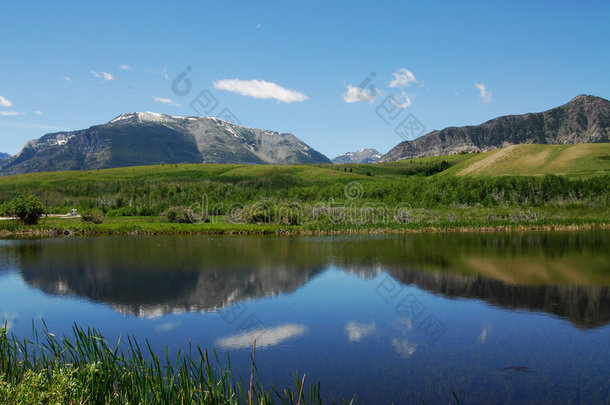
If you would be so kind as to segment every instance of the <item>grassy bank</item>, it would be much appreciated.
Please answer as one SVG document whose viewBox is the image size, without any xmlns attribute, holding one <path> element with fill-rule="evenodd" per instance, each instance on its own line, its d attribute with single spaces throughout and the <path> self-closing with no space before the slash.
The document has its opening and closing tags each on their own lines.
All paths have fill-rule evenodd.
<svg viewBox="0 0 610 405">
<path fill-rule="evenodd" d="M 319 384 L 305 385 L 305 376 L 294 375 L 295 386 L 265 388 L 256 381 L 257 372 L 254 364 L 256 352 L 252 356 L 252 374 L 243 378 L 232 373 L 229 360 L 228 366 L 221 366 L 216 352 L 209 353 L 198 346 L 191 348 L 188 353 L 180 354 L 174 359 L 157 357 L 147 342 L 142 345 L 132 338 L 113 346 L 95 330 L 86 330 L 73 326 L 73 337 L 57 337 L 46 329 L 34 330 L 35 341 L 22 340 L 7 333 L 6 327 L 0 329 L 0 404 L 140 404 L 151 403 L 248 404 L 315 404 L 322 403 Z"/>
<path fill-rule="evenodd" d="M 351 219 L 349 213 L 333 218 L 326 217 L 291 225 L 283 223 L 262 223 L 234 222 L 234 218 L 224 216 L 210 217 L 207 222 L 195 223 L 168 223 L 158 217 L 107 217 L 102 224 L 87 223 L 77 218 L 71 219 L 43 218 L 38 225 L 27 226 L 17 220 L 0 221 L 0 237 L 100 235 L 240 234 L 268 234 L 291 235 L 357 233 L 387 233 L 465 231 L 475 231 L 581 229 L 608 228 L 610 224 L 610 211 L 604 207 L 592 207 L 570 206 L 559 209 L 555 207 L 526 208 L 504 207 L 484 208 L 460 207 L 429 209 L 411 209 L 403 211 L 398 221 L 391 217 L 369 215 L 364 218 L 361 210 L 357 210 Z"/>
</svg>

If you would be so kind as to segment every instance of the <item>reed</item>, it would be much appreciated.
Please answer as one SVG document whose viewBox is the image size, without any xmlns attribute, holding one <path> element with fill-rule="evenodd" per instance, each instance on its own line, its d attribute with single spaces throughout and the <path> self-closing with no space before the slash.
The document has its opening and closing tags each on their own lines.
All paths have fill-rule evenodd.
<svg viewBox="0 0 610 405">
<path fill-rule="evenodd" d="M 298 374 L 294 375 L 295 387 L 281 389 L 275 386 L 265 388 L 255 380 L 254 350 L 252 356 L 252 370 L 248 386 L 244 386 L 242 379 L 232 373 L 230 361 L 227 354 L 227 365 L 222 366 L 217 351 L 208 352 L 197 345 L 189 348 L 188 353 L 179 352 L 175 358 L 170 358 L 167 347 L 162 359 L 152 349 L 148 341 L 143 346 L 131 336 L 113 346 L 95 329 L 72 326 L 72 337 L 53 335 L 44 324 L 39 330 L 32 324 L 33 340 L 23 339 L 8 333 L 6 324 L 0 330 L 0 404 L 29 403 L 98 404 L 142 404 L 146 403 L 197 404 L 321 404 L 320 383 L 310 385 L 308 396 L 304 394 L 304 375 L 301 380 Z"/>
</svg>

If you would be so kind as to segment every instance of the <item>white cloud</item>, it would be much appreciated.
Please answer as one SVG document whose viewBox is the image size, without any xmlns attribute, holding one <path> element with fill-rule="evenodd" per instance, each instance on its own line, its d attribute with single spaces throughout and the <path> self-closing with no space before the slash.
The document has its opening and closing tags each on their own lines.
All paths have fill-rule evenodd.
<svg viewBox="0 0 610 405">
<path fill-rule="evenodd" d="M 0 95 L 0 106 L 3 107 L 10 107 L 14 104 L 12 102 Z"/>
<path fill-rule="evenodd" d="M 72 83 L 72 80 L 70 76 L 65 76 L 64 79 L 66 81 L 69 83 Z"/>
<path fill-rule="evenodd" d="M 308 96 L 300 92 L 293 90 L 284 88 L 275 83 L 262 80 L 221 79 L 213 83 L 214 88 L 224 90 L 242 95 L 260 99 L 274 99 L 280 102 L 290 103 L 295 102 L 301 102 L 307 100 Z"/>
<path fill-rule="evenodd" d="M 118 68 L 122 70 L 130 70 L 133 68 L 129 65 L 119 65 Z"/>
<path fill-rule="evenodd" d="M 36 111 L 35 109 L 34 114 L 39 115 L 43 115 L 43 113 L 41 111 L 37 110 Z"/>
<path fill-rule="evenodd" d="M 412 72 L 405 68 L 401 68 L 393 73 L 394 79 L 389 84 L 389 88 L 402 87 L 407 87 L 414 83 L 419 83 Z"/>
<path fill-rule="evenodd" d="M 403 91 L 400 96 L 398 96 L 395 98 L 397 102 L 398 107 L 399 107 L 403 109 L 409 107 L 413 103 L 412 99 L 412 95 L 408 94 L 407 93 Z"/>
<path fill-rule="evenodd" d="M 226 349 L 252 348 L 255 339 L 257 348 L 274 346 L 288 339 L 302 335 L 306 330 L 305 326 L 298 324 L 286 324 L 273 328 L 261 328 L 217 340 L 217 345 Z"/>
<path fill-rule="evenodd" d="M 0 115 L 5 116 L 12 116 L 21 115 L 21 113 L 20 112 L 12 111 L 0 111 Z"/>
<path fill-rule="evenodd" d="M 181 107 L 179 106 L 182 106 L 178 103 L 169 98 L 157 97 L 152 97 L 155 102 L 157 102 L 171 106 Z"/>
<path fill-rule="evenodd" d="M 111 81 L 115 79 L 113 75 L 107 72 L 102 71 L 104 72 L 99 73 L 95 71 L 91 71 L 92 74 L 97 78 L 102 79 L 102 81 Z"/>
<path fill-rule="evenodd" d="M 483 103 L 490 103 L 492 100 L 492 92 L 489 90 L 487 88 L 484 84 L 480 83 L 475 83 L 474 86 L 478 89 L 480 93 L 480 97 Z"/>
<path fill-rule="evenodd" d="M 357 342 L 363 339 L 376 331 L 376 326 L 375 322 L 365 323 L 367 324 L 348 321 L 345 326 L 345 329 L 348 335 L 349 340 L 353 342 Z"/>
<path fill-rule="evenodd" d="M 364 89 L 360 87 L 349 85 L 347 85 L 347 91 L 343 95 L 343 99 L 346 103 L 367 102 L 371 104 L 375 102 L 378 92 L 374 88 L 370 89 Z"/>
</svg>

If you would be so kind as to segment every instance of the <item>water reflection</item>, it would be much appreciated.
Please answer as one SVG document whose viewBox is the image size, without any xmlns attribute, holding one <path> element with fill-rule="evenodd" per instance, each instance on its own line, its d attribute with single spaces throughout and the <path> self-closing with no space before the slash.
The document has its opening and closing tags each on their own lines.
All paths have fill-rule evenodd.
<svg viewBox="0 0 610 405">
<path fill-rule="evenodd" d="M 560 233 L 405 235 L 290 238 L 214 237 L 77 238 L 0 243 L 0 312 L 14 332 L 27 337 L 32 320 L 43 316 L 55 333 L 69 332 L 72 323 L 99 328 L 109 338 L 128 335 L 147 340 L 163 356 L 168 345 L 170 357 L 192 345 L 230 351 L 233 371 L 250 378 L 252 341 L 257 340 L 257 366 L 265 383 L 289 386 L 295 371 L 306 373 L 309 379 L 322 382 L 325 398 L 339 401 L 357 394 L 360 403 L 454 403 L 450 389 L 456 389 L 463 403 L 605 403 L 610 392 L 607 367 L 610 357 L 607 326 L 610 322 L 610 231 Z M 416 297 L 425 307 L 425 314 L 412 320 L 396 310 L 406 295 Z M 432 343 L 422 325 L 429 314 L 436 316 L 447 330 Z M 386 301 L 379 295 L 379 287 L 387 281 L 401 293 Z M 260 324 L 242 326 L 251 315 L 259 318 Z"/>
<path fill-rule="evenodd" d="M 348 321 L 345 326 L 348 338 L 351 342 L 358 342 L 362 340 L 368 336 L 376 332 L 376 326 L 375 322 L 363 323 L 359 323 L 351 321 Z"/>
<path fill-rule="evenodd" d="M 414 354 L 417 349 L 418 345 L 414 343 L 410 343 L 407 339 L 398 339 L 394 338 L 391 342 L 393 348 L 395 349 L 396 353 L 403 357 L 407 358 L 413 354 Z"/>
<path fill-rule="evenodd" d="M 233 349 L 252 348 L 256 340 L 256 347 L 264 348 L 277 345 L 289 339 L 299 336 L 306 332 L 306 326 L 299 324 L 287 324 L 269 328 L 261 328 L 252 330 L 223 338 L 217 340 L 217 346 L 226 349 Z"/>
<path fill-rule="evenodd" d="M 117 312 L 152 318 L 171 313 L 217 310 L 243 301 L 293 292 L 330 266 L 335 266 L 366 279 L 373 277 L 383 270 L 405 285 L 411 284 L 435 294 L 483 300 L 497 307 L 543 311 L 564 318 L 581 328 L 592 328 L 610 323 L 610 258 L 607 231 L 565 233 L 481 234 L 437 234 L 320 238 L 162 237 L 121 237 L 16 241 L 0 245 L 0 269 L 17 268 L 21 276 L 29 285 L 51 294 L 77 296 L 108 304 Z M 351 341 L 357 341 L 375 332 L 375 325 L 352 322 L 344 327 Z M 397 342 L 403 354 L 414 350 L 410 345 Z M 488 331 L 481 332 L 480 340 L 485 341 Z"/>
<path fill-rule="evenodd" d="M 594 328 L 610 323 L 610 288 L 606 286 L 588 286 L 538 285 L 532 286 L 514 285 L 481 276 L 464 276 L 442 273 L 424 273 L 416 271 L 389 270 L 391 274 L 402 283 L 415 285 L 432 293 L 455 298 L 459 297 L 483 300 L 492 305 L 503 308 L 542 311 L 559 316 L 568 320 L 580 328 Z"/>
</svg>

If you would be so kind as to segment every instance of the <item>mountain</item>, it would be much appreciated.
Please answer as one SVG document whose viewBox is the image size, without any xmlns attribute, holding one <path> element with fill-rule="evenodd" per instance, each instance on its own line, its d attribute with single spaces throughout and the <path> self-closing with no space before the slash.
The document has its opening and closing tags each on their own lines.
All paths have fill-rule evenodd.
<svg viewBox="0 0 610 405">
<path fill-rule="evenodd" d="M 290 134 L 244 127 L 213 117 L 178 117 L 149 112 L 135 112 L 118 116 L 106 124 L 93 126 L 87 129 L 47 134 L 37 140 L 29 141 L 18 154 L 0 165 L 0 175 L 7 175 L 34 172 L 64 170 L 82 170 L 128 166 L 182 163 L 229 163 L 254 164 L 330 163 L 329 159 Z"/>
<path fill-rule="evenodd" d="M 1 166 L 2 162 L 11 157 L 11 155 L 8 155 L 10 154 L 0 152 L 0 164 Z"/>
<path fill-rule="evenodd" d="M 387 162 L 426 156 L 445 155 L 463 152 L 483 152 L 516 144 L 564 144 L 609 142 L 610 134 L 610 102 L 603 98 L 587 95 L 579 95 L 566 104 L 544 112 L 505 116 L 493 119 L 477 126 L 453 127 L 433 131 L 414 140 L 400 143 L 381 158 L 379 162 Z"/>
<path fill-rule="evenodd" d="M 348 152 L 338 156 L 332 159 L 332 162 L 338 164 L 343 163 L 375 163 L 381 158 L 382 154 L 375 149 L 365 148 L 367 149 L 362 149 L 356 152 Z"/>
</svg>

